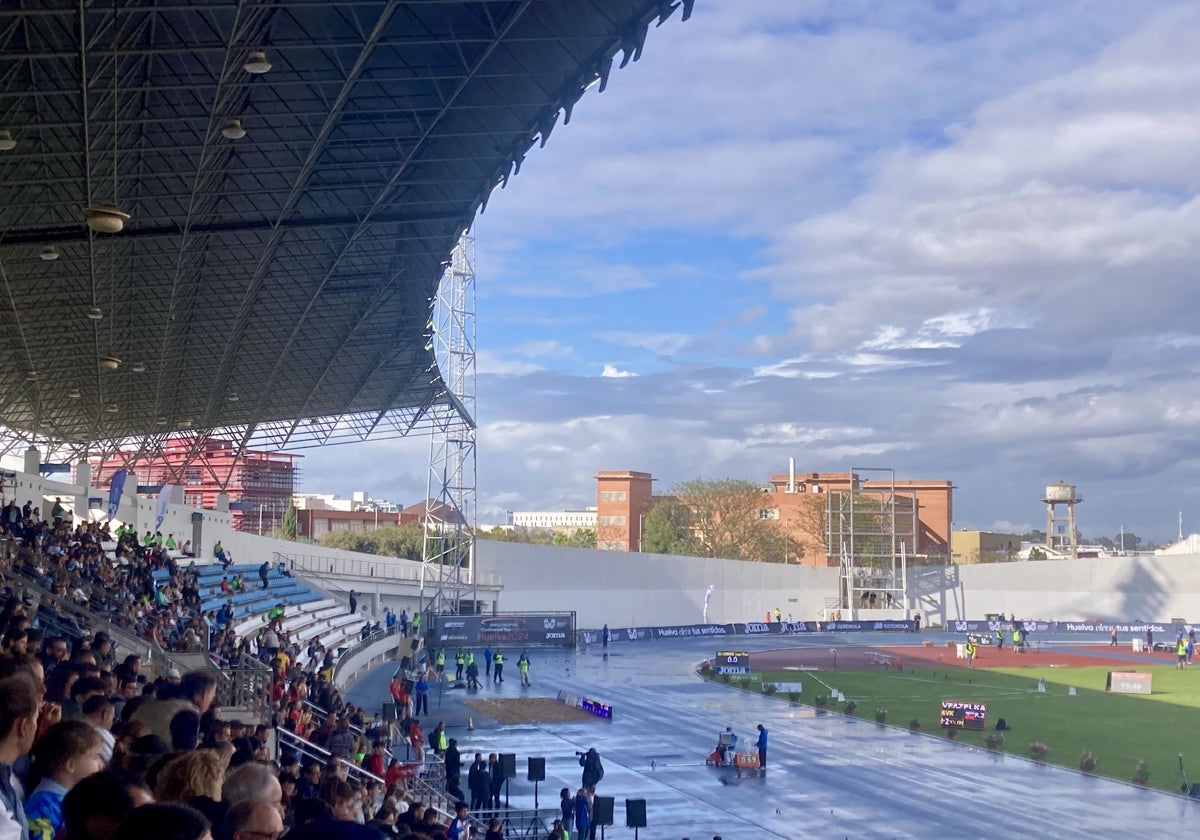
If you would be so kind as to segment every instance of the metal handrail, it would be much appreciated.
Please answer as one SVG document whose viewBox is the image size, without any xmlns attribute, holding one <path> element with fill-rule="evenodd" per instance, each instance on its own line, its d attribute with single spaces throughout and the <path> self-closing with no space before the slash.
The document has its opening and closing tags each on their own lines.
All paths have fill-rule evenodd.
<svg viewBox="0 0 1200 840">
<path fill-rule="evenodd" d="M 81 628 L 96 632 L 103 631 L 109 635 L 114 645 L 114 651 L 123 645 L 127 650 L 140 654 L 144 650 L 153 676 L 164 676 L 170 668 L 175 667 L 175 662 L 168 652 L 158 646 L 151 640 L 141 638 L 120 627 L 96 613 L 86 610 L 47 589 L 18 568 L 18 563 L 23 560 L 34 560 L 31 550 L 22 547 L 18 551 L 17 560 L 10 569 L 11 574 L 21 579 L 23 590 L 35 592 L 40 601 L 48 601 L 54 605 L 56 613 L 72 618 Z"/>
<path fill-rule="evenodd" d="M 277 730 L 277 758 L 281 746 L 284 742 L 298 753 L 307 757 L 318 759 L 323 763 L 327 764 L 332 755 L 328 750 L 289 730 L 281 728 Z M 348 774 L 364 780 L 369 780 L 383 784 L 386 780 L 366 770 L 352 761 L 343 760 L 343 764 L 348 768 Z"/>
<path fill-rule="evenodd" d="M 319 575 L 332 575 L 353 576 L 420 584 L 425 579 L 426 573 L 421 562 L 382 556 L 370 559 L 347 558 L 322 555 L 292 555 L 274 551 L 272 565 L 277 565 L 280 560 L 284 560 L 289 569 Z M 469 568 L 464 569 L 470 582 L 485 586 L 499 586 L 499 574 L 484 572 L 476 572 Z M 404 562 L 412 565 L 397 565 Z"/>
</svg>

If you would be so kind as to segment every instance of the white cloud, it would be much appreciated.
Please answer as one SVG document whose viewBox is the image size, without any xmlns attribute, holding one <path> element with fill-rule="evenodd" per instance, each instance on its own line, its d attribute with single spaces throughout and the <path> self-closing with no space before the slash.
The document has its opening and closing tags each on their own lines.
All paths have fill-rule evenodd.
<svg viewBox="0 0 1200 840">
<path fill-rule="evenodd" d="M 601 376 L 605 378 L 626 378 L 639 376 L 638 374 L 630 371 L 622 370 L 611 364 L 605 363 L 601 372 Z"/>
</svg>

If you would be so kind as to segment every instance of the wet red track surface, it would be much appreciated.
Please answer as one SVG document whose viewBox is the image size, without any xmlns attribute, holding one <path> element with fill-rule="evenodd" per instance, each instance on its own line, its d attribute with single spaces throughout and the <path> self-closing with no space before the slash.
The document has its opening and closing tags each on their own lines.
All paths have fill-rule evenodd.
<svg viewBox="0 0 1200 840">
<path fill-rule="evenodd" d="M 943 644 L 932 646 L 868 646 L 854 645 L 828 646 L 804 646 L 795 648 L 753 652 L 751 662 L 754 671 L 794 668 L 821 670 L 862 670 L 909 665 L 937 665 L 943 667 L 966 667 L 966 659 L 958 659 L 956 647 Z M 1175 660 L 1169 653 L 1135 654 L 1127 650 L 1108 652 L 1107 648 L 1081 649 L 1088 652 L 1066 651 L 1060 648 L 1030 650 L 1019 654 L 1006 647 L 1000 650 L 990 646 L 979 646 L 974 667 L 985 668 L 1053 667 L 1076 668 L 1099 666 L 1117 669 L 1168 664 Z M 890 658 L 890 667 L 882 664 L 885 656 Z"/>
</svg>

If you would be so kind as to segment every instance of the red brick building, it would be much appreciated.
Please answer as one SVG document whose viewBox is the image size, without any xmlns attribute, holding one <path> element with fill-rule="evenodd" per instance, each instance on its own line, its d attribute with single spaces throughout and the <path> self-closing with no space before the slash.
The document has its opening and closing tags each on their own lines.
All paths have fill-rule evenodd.
<svg viewBox="0 0 1200 840">
<path fill-rule="evenodd" d="M 911 558 L 917 555 L 949 559 L 954 487 L 950 480 L 868 479 L 848 473 L 815 473 L 773 475 L 763 497 L 759 517 L 778 521 L 787 538 L 787 561 L 817 566 L 837 565 L 837 545 L 830 549 L 829 505 L 831 496 L 838 505 L 851 494 L 869 503 L 884 504 L 895 491 L 895 502 L 887 501 L 895 512 L 897 541 Z M 653 505 L 651 473 L 626 471 L 600 471 L 597 475 L 597 548 L 626 551 L 640 551 L 643 517 Z"/>
<path fill-rule="evenodd" d="M 600 471 L 597 475 L 597 548 L 602 550 L 639 551 L 642 537 L 643 518 L 652 505 L 652 489 L 653 479 L 650 473 L 630 471 Z"/>
<path fill-rule="evenodd" d="M 168 438 L 160 455 L 138 457 L 135 451 L 118 452 L 106 459 L 101 470 L 97 459 L 92 461 L 93 483 L 97 486 L 107 486 L 113 474 L 122 468 L 136 474 L 138 485 L 176 484 L 184 486 L 184 504 L 215 510 L 220 492 L 228 493 L 233 526 L 236 530 L 266 533 L 281 526 L 283 517 L 295 488 L 295 460 L 301 456 L 286 453 L 249 450 L 237 456 L 232 441 L 212 439 L 203 442 L 197 452 L 192 452 L 195 441 L 190 438 Z"/>
</svg>

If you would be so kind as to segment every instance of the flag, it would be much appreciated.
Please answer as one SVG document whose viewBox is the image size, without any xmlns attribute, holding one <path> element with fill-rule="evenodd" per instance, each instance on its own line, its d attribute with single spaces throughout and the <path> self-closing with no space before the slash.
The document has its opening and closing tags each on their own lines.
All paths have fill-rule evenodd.
<svg viewBox="0 0 1200 840">
<path fill-rule="evenodd" d="M 168 512 L 173 485 L 169 484 L 164 484 L 159 491 L 157 509 L 155 531 L 159 531 Z"/>
<path fill-rule="evenodd" d="M 707 588 L 704 600 L 703 615 L 703 622 L 707 624 L 707 617 L 708 609 L 711 599 L 716 587 L 711 583 Z"/>
<path fill-rule="evenodd" d="M 111 480 L 110 485 L 108 508 L 108 519 L 113 519 L 117 514 L 127 475 L 127 470 L 122 469 L 114 473 Z"/>
</svg>

